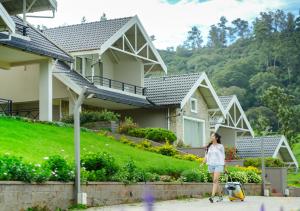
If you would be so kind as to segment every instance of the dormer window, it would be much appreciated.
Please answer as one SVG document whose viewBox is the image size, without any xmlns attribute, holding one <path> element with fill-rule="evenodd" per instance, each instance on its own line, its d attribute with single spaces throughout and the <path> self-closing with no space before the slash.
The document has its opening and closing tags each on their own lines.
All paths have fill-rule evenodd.
<svg viewBox="0 0 300 211">
<path fill-rule="evenodd" d="M 195 113 L 199 112 L 197 110 L 197 99 L 193 98 L 191 98 L 190 103 L 191 108 L 191 112 Z"/>
</svg>

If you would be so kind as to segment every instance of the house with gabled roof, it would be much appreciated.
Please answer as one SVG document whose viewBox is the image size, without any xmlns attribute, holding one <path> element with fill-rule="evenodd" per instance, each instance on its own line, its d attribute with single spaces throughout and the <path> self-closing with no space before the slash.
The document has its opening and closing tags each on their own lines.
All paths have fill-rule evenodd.
<svg viewBox="0 0 300 211">
<path fill-rule="evenodd" d="M 42 11 L 52 11 L 54 14 L 56 10 L 56 0 L 25 1 L 20 4 L 20 1 L 14 0 L 0 1 L 0 91 L 1 103 L 6 102 L 14 102 L 8 106 L 10 112 L 20 110 L 35 109 L 38 114 L 40 119 L 50 121 L 52 120 L 52 108 L 53 104 L 52 99 L 58 97 L 56 93 L 53 94 L 52 86 L 54 82 L 52 80 L 52 73 L 55 62 L 73 62 L 73 58 L 68 53 L 51 41 L 43 34 L 26 21 L 27 14 Z M 23 14 L 22 18 L 15 16 L 17 14 Z"/>
<path fill-rule="evenodd" d="M 214 131 L 218 131 L 219 134 L 224 137 L 226 136 L 227 137 L 226 144 L 229 146 L 236 146 L 236 141 L 238 136 L 249 136 L 254 137 L 254 133 L 252 128 L 242 107 L 239 102 L 238 98 L 234 95 L 230 96 L 219 96 L 220 101 L 224 109 L 225 115 L 225 117 L 221 117 L 217 115 L 214 115 L 215 119 L 211 123 L 211 127 L 213 127 Z"/>
<path fill-rule="evenodd" d="M 283 135 L 273 135 L 275 136 L 250 137 L 244 136 L 246 137 L 240 137 L 237 141 L 237 152 L 239 157 L 242 158 L 252 158 L 261 157 L 262 153 L 261 151 L 262 143 L 260 142 L 263 142 L 264 150 L 264 156 L 267 157 L 278 158 L 282 160 L 287 166 L 293 166 L 299 169 L 299 165 L 291 149 L 285 136 Z"/>
<path fill-rule="evenodd" d="M 153 106 L 151 102 L 147 99 L 144 83 L 144 76 L 150 72 L 155 71 L 167 72 L 167 68 L 143 27 L 138 17 L 130 17 L 86 23 L 49 29 L 45 30 L 44 34 L 71 54 L 75 60 L 74 64 L 68 65 L 61 62 L 57 64 L 53 75 L 60 83 L 69 88 L 69 97 L 60 100 L 69 107 L 61 108 L 61 113 L 67 113 L 71 114 L 74 103 L 72 99 L 78 96 L 84 85 L 88 87 L 89 92 L 93 94 L 94 98 L 84 100 L 83 109 L 97 109 L 100 107 L 118 111 L 128 109 L 145 108 Z"/>
<path fill-rule="evenodd" d="M 168 129 L 174 132 L 177 136 L 179 142 L 194 148 L 200 148 L 206 145 L 210 139 L 211 132 L 218 132 L 222 137 L 222 142 L 228 146 L 235 146 L 238 136 L 249 135 L 253 135 L 253 131 L 242 108 L 237 100 L 236 96 L 218 97 L 206 74 L 204 72 L 198 73 L 145 78 L 145 86 L 147 90 L 147 98 L 156 106 L 149 109 L 138 109 L 131 111 L 126 111 L 123 115 L 131 115 L 137 123 L 143 127 L 159 127 Z M 234 125 L 231 119 L 235 120 Z M 228 99 L 227 105 L 225 99 Z"/>
<path fill-rule="evenodd" d="M 144 84 L 144 75 L 152 71 L 161 71 L 166 73 L 166 67 L 143 27 L 137 16 L 132 17 L 101 21 L 56 28 L 47 30 L 43 33 L 26 23 L 27 36 L 22 36 L 23 40 L 17 42 L 14 37 L 10 41 L 2 40 L 2 44 L 6 46 L 13 45 L 28 51 L 36 51 L 43 55 L 48 54 L 54 57 L 47 78 L 48 82 L 41 82 L 39 72 L 39 66 L 29 63 L 13 63 L 14 68 L 10 71 L 1 71 L 1 86 L 0 97 L 13 100 L 13 110 L 15 114 L 48 121 L 61 119 L 63 115 L 72 114 L 75 100 L 85 85 L 88 87 L 88 92 L 94 97 L 85 101 L 82 109 L 92 109 L 107 108 L 111 110 L 119 110 L 152 107 L 152 103 L 147 99 Z M 37 85 L 47 90 L 46 94 L 39 96 Z M 43 96 L 48 100 L 47 105 L 38 103 Z M 13 16 L 14 23 L 21 24 L 22 19 Z M 15 81 L 17 85 L 13 89 L 9 89 L 11 81 Z M 11 69 L 9 65 L 1 68 Z M 44 116 L 45 109 L 48 113 Z"/>
</svg>

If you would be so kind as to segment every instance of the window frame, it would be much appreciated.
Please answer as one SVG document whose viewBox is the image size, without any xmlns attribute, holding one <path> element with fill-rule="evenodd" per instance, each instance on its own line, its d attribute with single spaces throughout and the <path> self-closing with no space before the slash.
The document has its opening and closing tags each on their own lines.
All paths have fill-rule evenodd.
<svg viewBox="0 0 300 211">
<path fill-rule="evenodd" d="M 190 101 L 190 109 L 192 113 L 198 113 L 198 100 L 195 98 L 191 98 Z M 193 109 L 193 101 L 195 105 L 195 109 Z"/>
</svg>

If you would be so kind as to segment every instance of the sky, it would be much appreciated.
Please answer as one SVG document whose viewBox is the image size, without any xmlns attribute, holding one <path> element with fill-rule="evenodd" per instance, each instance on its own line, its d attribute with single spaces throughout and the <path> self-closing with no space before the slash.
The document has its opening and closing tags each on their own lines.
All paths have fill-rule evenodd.
<svg viewBox="0 0 300 211">
<path fill-rule="evenodd" d="M 300 0 L 125 0 L 86 0 L 82 1 L 76 0 L 57 0 L 58 8 L 54 19 L 34 18 L 29 18 L 28 21 L 35 25 L 44 25 L 49 28 L 65 25 L 79 24 L 84 15 L 88 22 L 98 21 L 104 12 L 108 19 L 112 19 L 137 15 L 141 21 L 149 36 L 154 35 L 156 39 L 154 42 L 155 47 L 159 49 L 165 49 L 168 47 L 175 47 L 182 43 L 186 39 L 187 33 L 194 24 L 199 27 L 203 36 L 204 40 L 206 40 L 210 26 L 217 23 L 221 16 L 225 16 L 229 22 L 237 18 L 240 18 L 252 22 L 258 16 L 260 12 L 272 10 L 281 9 L 287 12 L 292 12 L 297 15 L 300 8 Z"/>
</svg>

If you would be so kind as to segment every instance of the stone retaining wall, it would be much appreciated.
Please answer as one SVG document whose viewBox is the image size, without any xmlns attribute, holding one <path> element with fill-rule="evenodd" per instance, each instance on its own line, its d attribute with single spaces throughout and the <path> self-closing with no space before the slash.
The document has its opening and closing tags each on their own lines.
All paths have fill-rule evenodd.
<svg viewBox="0 0 300 211">
<path fill-rule="evenodd" d="M 300 197 L 300 188 L 293 187 L 289 187 L 289 196 L 294 197 Z"/>
<path fill-rule="evenodd" d="M 87 184 L 82 185 L 82 191 L 87 193 L 87 201 L 89 206 L 96 206 L 109 205 L 141 201 L 145 192 L 147 191 L 152 193 L 156 200 L 165 200 L 188 197 L 200 197 L 207 194 L 211 191 L 212 184 L 208 183 L 204 184 L 198 183 L 185 183 L 181 184 L 175 183 L 165 183 L 161 182 L 151 183 L 141 183 L 129 185 L 125 185 L 121 183 L 114 183 L 110 182 L 104 183 L 96 182 L 92 182 Z M 30 207 L 37 206 L 45 206 L 53 210 L 57 208 L 67 209 L 73 203 L 74 189 L 73 183 L 48 182 L 44 184 L 30 184 L 19 182 L 0 182 L 0 211 L 10 211 L 25 210 Z M 261 191 L 261 186 L 256 184 L 245 184 L 244 187 L 247 195 L 260 195 Z"/>
</svg>

